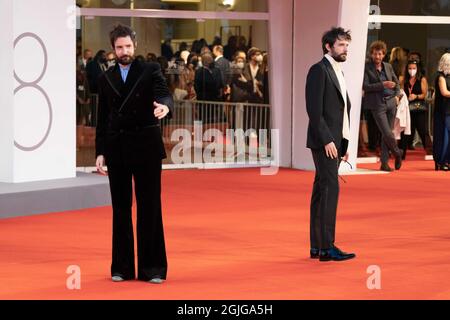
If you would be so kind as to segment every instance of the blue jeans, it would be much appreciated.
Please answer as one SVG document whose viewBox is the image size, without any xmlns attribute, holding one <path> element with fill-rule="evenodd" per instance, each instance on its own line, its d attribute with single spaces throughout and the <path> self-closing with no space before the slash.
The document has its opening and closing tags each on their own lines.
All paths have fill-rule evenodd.
<svg viewBox="0 0 450 320">
<path fill-rule="evenodd" d="M 445 130 L 444 137 L 443 150 L 442 155 L 440 160 L 440 164 L 445 164 L 447 157 L 450 139 L 450 115 L 446 115 L 445 120 Z"/>
</svg>

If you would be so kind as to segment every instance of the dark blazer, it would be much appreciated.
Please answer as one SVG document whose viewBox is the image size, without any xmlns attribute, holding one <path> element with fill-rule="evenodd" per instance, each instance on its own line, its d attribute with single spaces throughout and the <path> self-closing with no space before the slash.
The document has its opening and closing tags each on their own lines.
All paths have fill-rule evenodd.
<svg viewBox="0 0 450 320">
<path fill-rule="evenodd" d="M 202 67 L 196 71 L 195 76 L 195 80 L 194 85 L 197 96 L 197 100 L 202 101 L 222 101 L 222 89 L 224 86 L 222 81 L 222 77 L 221 73 L 219 69 L 214 67 L 209 69 Z"/>
<path fill-rule="evenodd" d="M 224 86 L 230 85 L 231 83 L 231 70 L 230 63 L 226 58 L 222 57 L 221 57 L 214 62 L 215 67 L 220 70 L 222 77 L 222 82 Z"/>
<path fill-rule="evenodd" d="M 99 92 L 98 121 L 96 135 L 96 155 L 104 155 L 107 165 L 121 160 L 131 164 L 144 163 L 152 159 L 161 159 L 166 157 L 159 121 L 154 115 L 154 101 L 169 106 L 170 112 L 167 117 L 171 118 L 173 111 L 173 99 L 168 89 L 166 81 L 161 71 L 159 64 L 140 62 L 135 60 L 131 65 L 125 84 L 123 81 L 118 64 L 107 71 L 99 78 Z"/>
<path fill-rule="evenodd" d="M 309 119 L 307 138 L 307 147 L 311 149 L 320 149 L 325 147 L 329 143 L 334 142 L 342 157 L 346 154 L 348 146 L 348 141 L 342 137 L 345 102 L 340 89 L 339 82 L 332 66 L 328 60 L 324 57 L 322 61 L 312 66 L 309 71 L 306 84 L 306 107 Z M 347 93 L 347 111 L 350 118 L 351 105 L 350 100 Z"/>
<path fill-rule="evenodd" d="M 374 62 L 368 62 L 365 66 L 364 79 L 363 86 L 364 94 L 363 105 L 366 110 L 373 110 L 377 109 L 381 106 L 387 105 L 389 107 L 396 107 L 395 95 L 396 96 L 400 96 L 400 86 L 399 81 L 394 71 L 392 66 L 388 63 L 383 62 L 387 77 L 389 81 L 394 81 L 397 85 L 393 90 L 396 92 L 394 97 L 386 101 L 383 98 L 384 87 L 383 83 L 375 66 Z"/>
</svg>

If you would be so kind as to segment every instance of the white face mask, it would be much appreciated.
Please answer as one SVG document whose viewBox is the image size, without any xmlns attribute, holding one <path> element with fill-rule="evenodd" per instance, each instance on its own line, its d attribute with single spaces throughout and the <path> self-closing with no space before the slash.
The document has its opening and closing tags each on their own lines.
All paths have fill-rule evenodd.
<svg viewBox="0 0 450 320">
<path fill-rule="evenodd" d="M 203 65 L 202 61 L 200 61 L 199 60 L 198 65 L 199 68 L 203 67 Z"/>
<path fill-rule="evenodd" d="M 261 55 L 259 55 L 256 57 L 256 61 L 260 63 L 263 62 L 263 56 Z"/>
<path fill-rule="evenodd" d="M 237 68 L 242 69 L 244 69 L 245 65 L 244 62 L 239 62 L 236 64 Z"/>
<path fill-rule="evenodd" d="M 415 69 L 412 69 L 408 70 L 408 71 L 411 77 L 415 77 L 417 73 L 417 70 Z"/>
</svg>

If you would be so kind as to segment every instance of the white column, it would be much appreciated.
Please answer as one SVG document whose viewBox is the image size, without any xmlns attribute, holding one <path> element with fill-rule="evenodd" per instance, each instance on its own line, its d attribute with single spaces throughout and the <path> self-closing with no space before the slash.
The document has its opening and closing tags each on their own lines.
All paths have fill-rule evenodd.
<svg viewBox="0 0 450 320">
<path fill-rule="evenodd" d="M 308 120 L 308 116 L 306 111 L 305 92 L 307 74 L 311 66 L 321 60 L 323 57 L 322 45 L 321 40 L 323 33 L 338 24 L 339 0 L 302 0 L 300 1 L 295 1 L 294 52 L 294 79 L 293 84 L 294 88 L 293 109 L 293 167 L 297 169 L 308 170 L 314 170 L 314 166 L 310 150 L 306 148 Z"/>
<path fill-rule="evenodd" d="M 368 18 L 369 0 L 302 0 L 295 3 L 294 62 L 293 137 L 293 168 L 308 170 L 315 170 L 310 150 L 306 148 L 306 142 L 308 122 L 308 117 L 306 112 L 305 93 L 306 79 L 309 68 L 323 58 L 321 40 L 323 33 L 333 26 L 341 26 L 352 31 L 352 39 L 348 60 L 344 67 L 347 85 L 352 105 L 351 118 L 351 139 L 349 151 L 353 170 L 357 169 L 355 163 L 357 155 L 361 102 L 361 92 L 364 69 L 364 61 L 366 49 Z"/>
<path fill-rule="evenodd" d="M 292 135 L 292 82 L 293 70 L 292 66 L 293 54 L 293 15 L 292 11 L 294 2 L 299 0 L 268 0 L 270 17 L 269 24 L 269 35 L 270 83 L 270 89 L 272 128 L 279 130 L 279 148 L 280 152 L 277 156 L 280 167 L 291 167 Z"/>
<path fill-rule="evenodd" d="M 350 115 L 351 123 L 351 140 L 349 146 L 349 161 L 352 165 L 354 170 L 356 170 L 356 163 L 358 147 L 361 111 L 362 91 L 362 86 L 364 75 L 365 62 L 367 43 L 369 10 L 370 0 L 341 0 L 340 7 L 339 25 L 346 29 L 352 30 L 352 39 L 348 61 L 343 66 L 349 96 L 352 103 L 351 116 Z M 351 168 L 347 165 L 341 164 L 341 171 L 349 171 Z"/>
<path fill-rule="evenodd" d="M 1 23 L 0 34 L 0 42 L 2 45 L 2 53 L 0 61 L 0 108 L 1 112 L 0 121 L 0 181 L 9 182 L 13 181 L 13 145 L 14 101 L 14 83 L 12 74 L 13 66 L 13 24 L 12 20 L 13 14 L 13 1 L 2 1 L 0 3 L 0 19 Z"/>
<path fill-rule="evenodd" d="M 1 119 L 2 135 L 0 142 L 2 163 L 0 174 L 0 181 L 9 182 L 24 182 L 74 177 L 76 173 L 75 160 L 75 44 L 75 0 L 2 0 L 0 10 L 2 25 L 1 38 L 3 45 L 2 66 L 0 76 L 0 82 L 2 90 L 2 115 Z M 5 29 L 12 35 L 9 39 Z"/>
</svg>

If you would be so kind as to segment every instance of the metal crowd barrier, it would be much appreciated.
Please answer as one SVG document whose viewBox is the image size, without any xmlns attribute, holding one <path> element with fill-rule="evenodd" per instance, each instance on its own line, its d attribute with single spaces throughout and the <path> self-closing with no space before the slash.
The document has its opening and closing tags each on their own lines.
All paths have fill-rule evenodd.
<svg viewBox="0 0 450 320">
<path fill-rule="evenodd" d="M 177 142 L 173 140 L 172 136 L 175 130 L 181 129 L 190 133 L 192 145 L 195 145 L 195 135 L 199 125 L 201 125 L 201 133 L 203 137 L 203 150 L 211 141 L 208 135 L 208 130 L 213 129 L 221 133 L 224 145 L 234 143 L 228 140 L 227 133 L 234 135 L 235 139 L 237 134 L 245 134 L 246 159 L 252 156 L 249 151 L 251 147 L 257 148 L 259 153 L 259 147 L 267 148 L 267 157 L 270 157 L 271 143 L 271 122 L 270 105 L 262 104 L 236 103 L 205 101 L 184 101 L 175 101 L 174 116 L 172 119 L 163 119 L 161 123 L 163 139 L 168 155 Z"/>
</svg>

